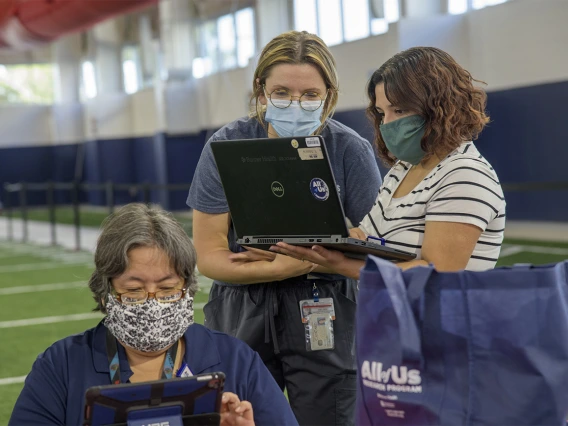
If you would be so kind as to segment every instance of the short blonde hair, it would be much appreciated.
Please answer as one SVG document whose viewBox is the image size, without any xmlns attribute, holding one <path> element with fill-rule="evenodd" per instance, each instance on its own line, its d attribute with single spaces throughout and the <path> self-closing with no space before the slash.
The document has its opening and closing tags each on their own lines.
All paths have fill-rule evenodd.
<svg viewBox="0 0 568 426">
<path fill-rule="evenodd" d="M 325 126 L 326 120 L 331 117 L 337 104 L 339 87 L 335 60 L 328 48 L 321 38 L 305 31 L 290 31 L 277 36 L 266 45 L 260 55 L 253 79 L 253 90 L 250 101 L 255 106 L 251 114 L 265 127 L 264 115 L 265 107 L 259 103 L 259 98 L 263 94 L 263 86 L 270 75 L 272 68 L 280 64 L 292 64 L 296 65 L 309 64 L 317 68 L 327 88 L 327 94 L 321 118 L 322 124 L 315 133 L 319 133 Z"/>
</svg>

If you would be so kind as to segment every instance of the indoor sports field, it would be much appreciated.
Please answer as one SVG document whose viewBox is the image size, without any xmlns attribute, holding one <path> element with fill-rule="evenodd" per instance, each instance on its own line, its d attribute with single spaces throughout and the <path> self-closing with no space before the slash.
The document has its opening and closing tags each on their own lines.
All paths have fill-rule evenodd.
<svg viewBox="0 0 568 426">
<path fill-rule="evenodd" d="M 0 352 L 0 425 L 6 425 L 14 403 L 23 385 L 23 381 L 37 355 L 55 341 L 94 326 L 102 316 L 92 311 L 95 305 L 86 284 L 93 267 L 91 254 L 87 252 L 74 252 L 63 249 L 0 241 L 0 340 L 2 348 Z M 503 247 L 500 265 L 519 263 L 545 264 L 568 259 L 568 243 L 559 243 L 513 240 L 509 240 Z M 203 323 L 203 308 L 211 282 L 204 277 L 199 277 L 200 289 L 196 297 L 196 321 Z"/>
<path fill-rule="evenodd" d="M 92 311 L 95 306 L 90 294 L 87 283 L 93 268 L 92 255 L 86 252 L 73 252 L 58 248 L 42 247 L 17 243 L 0 242 L 0 425 L 6 425 L 16 399 L 23 385 L 24 378 L 38 354 L 55 341 L 94 326 L 101 318 L 100 314 Z M 200 276 L 200 290 L 195 297 L 196 321 L 203 323 L 203 307 L 210 285 L 209 280 Z"/>
</svg>

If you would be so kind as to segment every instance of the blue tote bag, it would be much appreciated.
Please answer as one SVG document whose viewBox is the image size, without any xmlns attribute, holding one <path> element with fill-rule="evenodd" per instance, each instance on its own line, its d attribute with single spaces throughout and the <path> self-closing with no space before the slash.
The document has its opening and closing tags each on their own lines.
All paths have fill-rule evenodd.
<svg viewBox="0 0 568 426">
<path fill-rule="evenodd" d="M 357 350 L 358 366 L 357 425 L 493 425 L 497 426 L 542 425 L 566 425 L 568 407 L 568 262 L 545 266 L 518 265 L 481 272 L 464 271 L 448 273 L 437 272 L 431 267 L 419 267 L 404 271 L 387 261 L 369 255 L 360 277 L 357 317 Z"/>
</svg>

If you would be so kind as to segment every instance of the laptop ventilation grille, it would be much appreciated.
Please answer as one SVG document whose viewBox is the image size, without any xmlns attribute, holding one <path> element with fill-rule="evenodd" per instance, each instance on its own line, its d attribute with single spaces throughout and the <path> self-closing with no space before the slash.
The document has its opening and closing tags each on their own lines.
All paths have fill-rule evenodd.
<svg viewBox="0 0 568 426">
<path fill-rule="evenodd" d="M 275 244 L 283 241 L 283 239 L 273 238 L 260 238 L 257 240 L 259 244 Z"/>
</svg>

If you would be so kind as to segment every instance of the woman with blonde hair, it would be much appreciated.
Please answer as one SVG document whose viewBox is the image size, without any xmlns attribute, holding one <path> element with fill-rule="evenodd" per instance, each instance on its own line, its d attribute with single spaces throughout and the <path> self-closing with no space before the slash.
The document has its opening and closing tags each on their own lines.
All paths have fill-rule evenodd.
<svg viewBox="0 0 568 426">
<path fill-rule="evenodd" d="M 237 245 L 226 199 L 208 142 L 199 161 L 187 202 L 194 211 L 193 221 L 194 242 L 198 255 L 198 267 L 201 273 L 215 280 L 211 290 L 209 302 L 204 308 L 207 327 L 228 333 L 245 341 L 258 352 L 282 389 L 286 388 L 292 408 L 301 425 L 353 424 L 356 366 L 354 355 L 354 324 L 357 290 L 356 283 L 340 275 L 333 275 L 311 263 L 268 252 L 245 250 Z M 267 44 L 260 55 L 253 81 L 254 112 L 248 117 L 238 119 L 226 125 L 213 135 L 209 141 L 318 135 L 323 135 L 346 215 L 354 223 L 359 223 L 372 206 L 378 192 L 381 180 L 371 144 L 354 131 L 331 118 L 338 99 L 338 78 L 331 52 L 320 38 L 306 32 L 291 31 L 280 35 Z M 306 328 L 302 320 L 299 303 L 313 298 L 318 292 L 321 299 L 329 299 L 334 309 L 333 331 L 334 345 L 328 340 L 313 351 L 306 342 Z"/>
<path fill-rule="evenodd" d="M 497 261 L 504 234 L 506 204 L 497 174 L 490 164 L 479 152 L 473 142 L 490 120 L 485 111 L 486 93 L 474 84 L 476 80 L 447 53 L 434 47 L 415 47 L 396 54 L 373 73 L 367 87 L 369 102 L 367 111 L 375 128 L 375 141 L 380 157 L 392 167 L 386 176 L 375 204 L 358 227 L 351 230 L 352 235 L 358 238 L 374 237 L 383 239 L 387 246 L 416 252 L 416 260 L 399 263 L 401 268 L 432 264 L 440 271 L 473 270 L 493 269 Z M 279 253 L 306 259 L 353 278 L 357 278 L 364 261 L 346 258 L 342 253 L 317 246 L 307 249 L 279 243 L 271 249 Z"/>
</svg>

